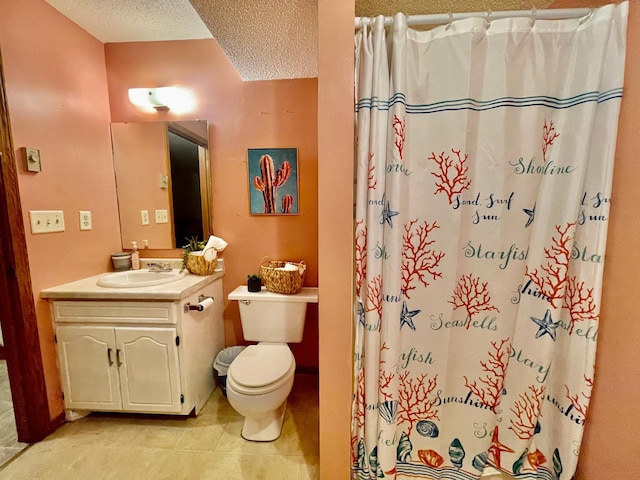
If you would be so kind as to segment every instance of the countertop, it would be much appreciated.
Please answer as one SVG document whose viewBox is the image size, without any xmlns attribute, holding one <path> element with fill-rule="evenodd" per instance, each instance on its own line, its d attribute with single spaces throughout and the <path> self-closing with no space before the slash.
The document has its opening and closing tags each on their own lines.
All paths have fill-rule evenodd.
<svg viewBox="0 0 640 480">
<path fill-rule="evenodd" d="M 88 299 L 97 300 L 158 300 L 175 301 L 190 295 L 205 286 L 224 276 L 224 268 L 219 268 L 212 275 L 204 276 L 195 275 L 187 272 L 184 278 L 173 282 L 153 286 L 126 288 L 111 288 L 98 286 L 97 282 L 103 276 L 113 272 L 101 274 L 42 290 L 40 294 L 41 298 L 51 300 L 84 300 Z"/>
</svg>

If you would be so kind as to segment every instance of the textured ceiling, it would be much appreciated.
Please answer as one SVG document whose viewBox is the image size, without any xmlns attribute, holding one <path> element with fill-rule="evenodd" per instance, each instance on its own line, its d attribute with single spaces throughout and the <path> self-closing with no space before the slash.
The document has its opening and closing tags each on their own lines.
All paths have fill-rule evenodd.
<svg viewBox="0 0 640 480">
<path fill-rule="evenodd" d="M 212 35 L 188 0 L 44 0 L 103 43 L 119 42 L 192 39 L 212 38 Z"/>
<path fill-rule="evenodd" d="M 317 0 L 260 0 L 242 1 L 190 0 L 215 38 L 244 80 L 250 80 L 317 77 Z"/>
<path fill-rule="evenodd" d="M 44 0 L 104 43 L 117 42 L 197 39 L 214 37 L 244 80 L 261 80 L 317 77 L 317 0 Z M 388 16 L 401 11 L 407 15 L 458 12 L 542 9 L 548 7 L 553 1 L 543 0 L 356 0 L 356 16 L 370 17 L 382 14 Z"/>
</svg>

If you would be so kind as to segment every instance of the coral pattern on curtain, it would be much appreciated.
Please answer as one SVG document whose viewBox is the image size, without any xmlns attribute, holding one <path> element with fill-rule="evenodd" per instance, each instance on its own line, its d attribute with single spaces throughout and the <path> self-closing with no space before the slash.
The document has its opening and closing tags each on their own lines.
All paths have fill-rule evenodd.
<svg viewBox="0 0 640 480">
<path fill-rule="evenodd" d="M 357 196 L 355 227 L 356 278 L 352 478 L 476 479 L 498 471 L 518 479 L 570 479 L 575 471 L 592 388 L 618 117 L 622 92 L 628 4 L 602 6 L 583 19 L 557 20 L 503 19 L 489 23 L 483 18 L 469 18 L 425 32 L 408 29 L 405 15 L 396 14 L 391 31 L 385 33 L 382 16 L 356 34 Z"/>
</svg>

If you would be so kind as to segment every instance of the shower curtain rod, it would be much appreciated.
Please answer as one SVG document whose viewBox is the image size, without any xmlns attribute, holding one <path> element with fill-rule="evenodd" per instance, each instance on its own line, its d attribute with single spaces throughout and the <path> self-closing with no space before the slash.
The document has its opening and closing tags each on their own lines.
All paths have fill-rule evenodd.
<svg viewBox="0 0 640 480">
<path fill-rule="evenodd" d="M 592 13 L 594 9 L 588 8 L 574 8 L 572 9 L 559 9 L 504 11 L 469 12 L 441 14 L 412 15 L 407 17 L 407 25 L 411 26 L 420 25 L 442 25 L 451 23 L 453 21 L 474 17 L 481 17 L 485 18 L 489 21 L 506 18 L 521 17 L 530 18 L 534 21 L 538 19 L 562 19 L 586 17 Z M 371 25 L 373 22 L 373 18 L 367 17 L 355 17 L 355 29 L 360 28 L 365 25 Z M 389 16 L 385 17 L 384 26 L 392 26 L 393 17 Z"/>
</svg>

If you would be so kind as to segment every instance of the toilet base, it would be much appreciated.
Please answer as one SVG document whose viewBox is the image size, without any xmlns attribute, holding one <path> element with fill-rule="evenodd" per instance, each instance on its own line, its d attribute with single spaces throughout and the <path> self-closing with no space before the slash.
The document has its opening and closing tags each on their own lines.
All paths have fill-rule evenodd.
<svg viewBox="0 0 640 480">
<path fill-rule="evenodd" d="M 281 434 L 286 408 L 286 401 L 274 411 L 259 417 L 245 417 L 241 434 L 243 438 L 250 441 L 265 442 L 276 440 Z"/>
</svg>

